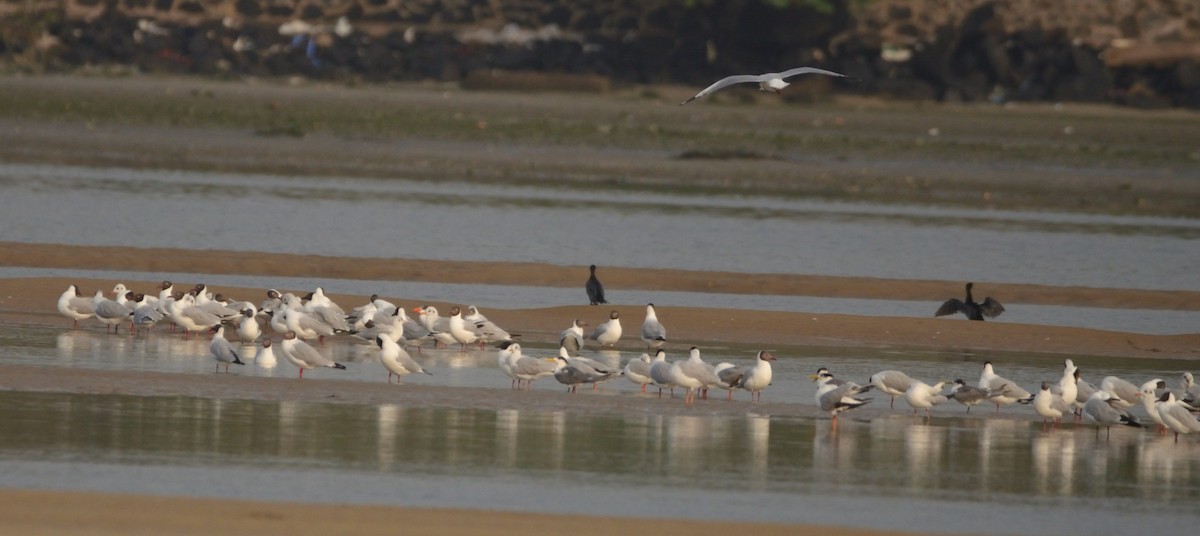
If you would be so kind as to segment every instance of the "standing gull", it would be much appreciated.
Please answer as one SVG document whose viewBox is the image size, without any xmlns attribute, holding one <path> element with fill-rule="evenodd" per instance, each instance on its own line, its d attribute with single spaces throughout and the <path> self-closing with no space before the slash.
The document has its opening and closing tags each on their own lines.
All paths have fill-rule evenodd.
<svg viewBox="0 0 1200 536">
<path fill-rule="evenodd" d="M 230 364 L 245 365 L 240 359 L 232 344 L 224 337 L 224 326 L 218 326 L 211 340 L 209 349 L 212 356 L 216 362 L 216 372 L 220 372 L 220 365 L 225 364 L 226 374 Z"/>
<path fill-rule="evenodd" d="M 642 326 L 641 335 L 642 340 L 646 343 L 648 348 L 660 348 L 666 341 L 666 328 L 658 321 L 655 310 L 654 303 L 647 304 L 645 319 Z"/>
<path fill-rule="evenodd" d="M 632 382 L 636 384 L 640 385 L 640 392 L 645 393 L 647 384 L 653 381 L 650 375 L 650 369 L 651 361 L 648 354 L 644 353 L 640 356 L 629 360 L 624 369 L 624 376 Z"/>
<path fill-rule="evenodd" d="M 891 399 L 890 408 L 894 408 L 894 402 L 896 397 L 905 395 L 905 393 L 915 380 L 903 372 L 896 370 L 885 370 L 872 375 L 869 380 L 870 384 L 875 386 L 880 391 L 889 395 Z"/>
<path fill-rule="evenodd" d="M 1200 432 L 1200 424 L 1187 408 L 1177 401 L 1172 392 L 1166 391 L 1155 404 L 1155 408 L 1164 425 L 1175 433 L 1175 441 L 1178 442 L 1179 433 L 1187 434 L 1193 432 Z"/>
<path fill-rule="evenodd" d="M 926 414 L 926 419 L 931 419 L 930 410 L 931 407 L 947 401 L 949 398 L 941 394 L 942 389 L 946 381 L 940 381 L 932 386 L 918 380 L 912 380 L 911 384 L 904 394 L 905 400 L 914 410 L 915 415 L 919 409 L 924 409 Z"/>
<path fill-rule="evenodd" d="M 73 329 L 77 329 L 79 320 L 83 320 L 94 316 L 94 310 L 92 305 L 92 301 L 81 296 L 77 286 L 72 284 L 68 286 L 67 290 L 62 293 L 57 303 L 57 310 L 64 316 L 73 320 Z"/>
<path fill-rule="evenodd" d="M 1113 404 L 1113 396 L 1105 390 L 1099 390 L 1092 394 L 1084 406 L 1083 413 L 1097 424 L 1106 428 L 1106 441 L 1109 437 L 1111 432 L 1111 424 L 1122 424 L 1137 427 L 1143 426 L 1123 408 Z"/>
<path fill-rule="evenodd" d="M 106 334 L 109 325 L 114 327 L 114 333 L 117 333 L 121 324 L 132 320 L 133 311 L 124 305 L 113 300 L 110 300 L 104 297 L 103 291 L 97 290 L 92 301 L 92 305 L 96 318 L 106 325 Z"/>
<path fill-rule="evenodd" d="M 585 285 L 585 288 L 591 305 L 607 304 L 603 286 L 595 274 L 597 266 L 593 264 L 589 266 L 590 276 Z"/>
<path fill-rule="evenodd" d="M 778 93 L 789 85 L 786 79 L 804 74 L 818 74 L 835 77 L 850 78 L 845 75 L 831 71 L 810 67 L 800 67 L 787 70 L 781 73 L 768 73 L 757 75 L 732 75 L 719 80 L 701 91 L 694 96 L 680 103 L 681 106 L 702 97 L 732 85 L 743 83 L 758 83 L 760 91 L 769 91 Z"/>
<path fill-rule="evenodd" d="M 302 379 L 304 370 L 322 367 L 340 369 L 345 369 L 346 367 L 322 355 L 313 347 L 298 339 L 295 331 L 287 331 L 285 335 L 281 346 L 285 358 L 299 368 L 299 379 Z"/>
<path fill-rule="evenodd" d="M 978 303 L 973 300 L 972 293 L 973 283 L 968 282 L 965 286 L 966 292 L 965 301 L 954 298 L 947 300 L 934 312 L 937 317 L 960 313 L 964 314 L 969 320 L 983 321 L 984 317 L 993 318 L 998 316 L 1005 311 L 1004 307 L 997 301 L 990 297 L 986 297 L 983 302 Z"/>
<path fill-rule="evenodd" d="M 376 337 L 375 341 L 380 350 L 380 361 L 389 372 L 387 380 L 390 384 L 393 375 L 397 377 L 397 385 L 402 376 L 413 373 L 431 374 L 414 361 L 408 353 L 394 340 L 390 336 L 382 335 Z"/>
<path fill-rule="evenodd" d="M 1052 393 L 1050 382 L 1043 382 L 1040 390 L 1035 396 L 1033 403 L 1035 411 L 1043 420 L 1043 431 L 1046 427 L 1047 420 L 1050 420 L 1050 426 L 1061 425 L 1061 420 L 1063 415 L 1069 413 L 1073 413 L 1071 406 L 1058 394 Z"/>
<path fill-rule="evenodd" d="M 594 331 L 588 335 L 588 339 L 597 341 L 601 347 L 607 347 L 612 348 L 622 335 L 622 328 L 619 319 L 619 312 L 613 309 L 610 313 L 609 320 L 596 326 Z"/>
<path fill-rule="evenodd" d="M 977 387 L 990 390 L 992 396 L 988 400 L 996 405 L 997 413 L 1001 405 L 1010 405 L 1018 402 L 1024 404 L 1032 403 L 1033 395 L 1020 387 L 1015 383 L 994 373 L 993 366 L 990 362 L 985 362 Z"/>
<path fill-rule="evenodd" d="M 653 382 L 659 389 L 658 395 L 661 399 L 662 388 L 666 387 L 670 389 L 672 397 L 675 384 L 671 364 L 665 360 L 665 351 L 660 348 L 656 352 L 655 356 L 651 362 L 650 371 L 650 376 Z"/>
<path fill-rule="evenodd" d="M 739 386 L 751 392 L 751 401 L 761 401 L 762 390 L 771 384 L 772 376 L 772 368 L 770 362 L 776 360 L 772 353 L 765 351 L 758 351 L 754 365 L 744 368 Z"/>
</svg>

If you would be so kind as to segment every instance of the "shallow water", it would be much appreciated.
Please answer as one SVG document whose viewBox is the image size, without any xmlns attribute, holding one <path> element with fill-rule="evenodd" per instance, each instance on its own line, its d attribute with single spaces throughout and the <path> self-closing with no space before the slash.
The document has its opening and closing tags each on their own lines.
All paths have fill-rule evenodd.
<svg viewBox="0 0 1200 536">
<path fill-rule="evenodd" d="M 946 418 L 926 423 L 899 415 L 862 421 L 844 417 L 836 435 L 825 422 L 807 418 L 626 415 L 600 416 L 567 413 L 202 399 L 1 392 L 0 486 L 259 499 L 497 509 L 536 512 L 816 523 L 937 532 L 980 532 L 1002 534 L 1119 534 L 1184 527 L 1197 519 L 1193 505 L 1200 496 L 1200 445 L 1125 429 L 1115 431 L 1107 442 L 1088 427 L 1044 431 L 1015 420 Z"/>
<path fill-rule="evenodd" d="M 887 396 L 875 394 L 875 412 L 845 413 L 836 435 L 815 404 L 809 374 L 826 365 L 840 377 L 862 382 L 881 369 L 902 369 L 921 379 L 977 378 L 984 359 L 995 361 L 998 372 L 1028 389 L 1061 376 L 1060 357 L 920 351 L 809 348 L 778 352 L 773 383 L 764 393 L 765 401 L 796 404 L 800 412 L 785 417 L 751 413 L 732 418 L 704 412 L 704 405 L 725 404 L 723 392 L 698 402 L 692 415 L 619 414 L 595 415 L 543 410 L 437 408 L 114 395 L 0 392 L 0 486 L 278 500 L 361 503 L 632 516 L 797 522 L 955 533 L 1040 534 L 1124 534 L 1153 527 L 1165 529 L 1196 521 L 1192 505 L 1200 496 L 1200 442 L 1186 437 L 1178 443 L 1145 431 L 1118 428 L 1107 442 L 1091 426 L 1070 423 L 1046 432 L 1029 406 L 1006 407 L 999 416 L 982 406 L 968 414 L 954 402 L 933 408 L 933 420 L 914 418 L 903 400 L 886 412 Z M 139 337 L 38 326 L 13 326 L 0 333 L 0 363 L 212 375 L 214 363 L 207 355 L 208 340 L 190 340 L 161 329 Z M 435 374 L 404 377 L 405 384 L 509 389 L 509 380 L 496 368 L 495 351 L 426 350 L 413 356 Z M 1111 373 L 1139 383 L 1158 376 L 1173 385 L 1191 362 L 1071 356 L 1092 383 Z M 379 383 L 387 376 L 370 346 L 335 337 L 317 348 L 347 365 L 347 370 L 313 370 L 303 382 L 334 378 Z M 591 397 L 600 405 L 608 397 L 644 398 L 633 383 L 618 378 L 598 391 L 560 396 Z M 250 361 L 233 374 L 295 378 L 296 369 L 284 361 L 267 370 Z M 748 348 L 703 348 L 706 360 L 750 364 Z M 616 366 L 641 352 L 624 350 L 587 353 Z M 535 390 L 563 391 L 552 378 L 534 382 Z M 527 355 L 551 355 L 550 348 L 529 348 Z"/>
<path fill-rule="evenodd" d="M 344 256 L 523 261 L 573 265 L 596 263 L 621 266 L 920 279 L 970 280 L 1123 288 L 1198 290 L 1200 220 L 954 209 L 743 196 L 708 196 L 635 191 L 341 178 L 288 177 L 55 166 L 0 164 L 0 199 L 5 199 L 0 240 L 94 245 L 183 247 Z"/>
</svg>

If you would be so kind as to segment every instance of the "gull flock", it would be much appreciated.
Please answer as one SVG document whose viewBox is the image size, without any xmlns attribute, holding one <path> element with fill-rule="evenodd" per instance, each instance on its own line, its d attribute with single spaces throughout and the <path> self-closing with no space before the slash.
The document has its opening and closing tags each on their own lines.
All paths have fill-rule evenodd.
<svg viewBox="0 0 1200 536">
<path fill-rule="evenodd" d="M 552 377 L 571 392 L 590 384 L 593 390 L 620 377 L 638 386 L 642 394 L 655 387 L 658 397 L 681 389 L 685 405 L 693 405 L 713 388 L 725 390 L 730 401 L 737 390 L 749 391 L 751 401 L 760 401 L 764 390 L 772 384 L 773 352 L 760 350 L 751 363 L 705 363 L 698 347 L 692 347 L 687 358 L 668 362 L 663 346 L 668 336 L 653 303 L 647 305 L 639 335 L 647 351 L 618 367 L 579 355 L 589 340 L 601 348 L 613 348 L 623 335 L 620 314 L 615 310 L 589 333 L 583 331 L 588 322 L 576 318 L 560 335 L 557 356 L 525 356 L 518 338 L 485 317 L 476 306 L 452 306 L 443 317 L 435 306 L 421 306 L 407 310 L 376 295 L 347 312 L 318 288 L 303 296 L 267 289 L 265 299 L 257 303 L 229 299 L 201 284 L 178 292 L 170 281 L 163 281 L 154 295 L 130 291 L 124 284 L 115 284 L 110 298 L 100 289 L 89 300 L 72 284 L 60 296 L 56 308 L 78 328 L 81 321 L 94 319 L 116 334 L 124 326 L 128 334 L 148 333 L 159 324 L 168 324 L 185 339 L 210 335 L 209 353 L 217 372 L 251 361 L 263 369 L 276 367 L 277 354 L 297 368 L 301 380 L 305 371 L 317 368 L 346 369 L 320 350 L 326 338 L 341 337 L 367 344 L 376 349 L 389 383 L 410 374 L 434 374 L 421 366 L 408 351 L 421 352 L 423 346 L 497 349 L 497 369 L 509 379 L 511 389 L 527 389 L 539 379 Z M 872 389 L 888 396 L 891 409 L 899 397 L 918 415 L 931 419 L 930 408 L 953 400 L 970 412 L 975 405 L 994 406 L 995 413 L 1012 404 L 1030 404 L 1045 428 L 1061 427 L 1064 419 L 1089 423 L 1109 436 L 1112 426 L 1151 427 L 1159 433 L 1180 435 L 1199 432 L 1200 392 L 1191 373 L 1183 373 L 1172 389 L 1162 377 L 1136 384 L 1115 376 L 1104 377 L 1097 386 L 1082 379 L 1080 369 L 1068 358 L 1057 379 L 1042 381 L 1035 393 L 996 373 L 993 363 L 985 363 L 977 382 L 943 379 L 924 382 L 896 369 L 872 374 L 863 385 L 836 377 L 830 369 L 823 367 L 809 377 L 816 383 L 815 402 L 822 412 L 828 412 L 836 432 L 838 415 L 869 404 Z M 594 269 L 586 289 L 593 304 L 604 303 L 602 293 L 597 300 Z M 965 303 L 972 305 L 969 284 Z"/>
</svg>

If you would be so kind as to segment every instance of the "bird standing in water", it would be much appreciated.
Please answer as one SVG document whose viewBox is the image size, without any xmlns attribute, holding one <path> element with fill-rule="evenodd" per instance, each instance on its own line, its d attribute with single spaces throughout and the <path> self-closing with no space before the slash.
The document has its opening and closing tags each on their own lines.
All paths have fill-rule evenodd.
<svg viewBox="0 0 1200 536">
<path fill-rule="evenodd" d="M 999 302 L 990 297 L 986 297 L 983 302 L 977 303 L 973 300 L 972 293 L 973 283 L 968 282 L 965 286 L 966 292 L 965 301 L 953 298 L 946 301 L 935 311 L 935 316 L 944 316 L 962 312 L 970 320 L 983 321 L 985 316 L 991 319 L 998 316 L 1006 310 Z"/>
<path fill-rule="evenodd" d="M 586 283 L 585 287 L 590 301 L 590 305 L 604 304 L 608 303 L 605 298 L 603 285 L 597 278 L 595 274 L 596 269 L 596 265 L 590 265 L 590 276 Z"/>
</svg>

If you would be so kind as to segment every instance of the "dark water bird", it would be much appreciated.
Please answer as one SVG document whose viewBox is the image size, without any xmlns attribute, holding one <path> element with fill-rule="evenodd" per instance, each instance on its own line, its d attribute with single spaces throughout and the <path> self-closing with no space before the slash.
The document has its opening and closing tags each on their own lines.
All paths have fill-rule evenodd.
<svg viewBox="0 0 1200 536">
<path fill-rule="evenodd" d="M 608 303 L 605 298 L 604 290 L 603 286 L 596 276 L 595 273 L 597 267 L 594 265 L 589 266 L 590 276 L 586 283 L 585 287 L 591 305 L 605 304 Z"/>
<path fill-rule="evenodd" d="M 972 293 L 973 283 L 968 282 L 965 286 L 966 292 L 965 301 L 953 298 L 946 301 L 935 311 L 935 316 L 944 316 L 962 312 L 970 320 L 983 321 L 985 316 L 989 318 L 995 318 L 1005 311 L 1004 307 L 997 301 L 990 297 L 986 297 L 983 301 L 978 303 L 973 300 Z"/>
</svg>

